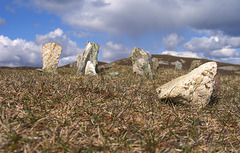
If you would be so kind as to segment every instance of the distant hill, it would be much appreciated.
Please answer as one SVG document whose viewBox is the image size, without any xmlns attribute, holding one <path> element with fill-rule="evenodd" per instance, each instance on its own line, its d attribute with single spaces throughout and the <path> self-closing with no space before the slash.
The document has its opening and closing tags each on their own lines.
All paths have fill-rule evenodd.
<svg viewBox="0 0 240 153">
<path fill-rule="evenodd" d="M 193 60 L 201 60 L 202 63 L 213 61 L 213 60 L 204 59 L 194 58 L 181 57 L 169 55 L 153 54 L 152 53 L 152 58 L 157 58 L 159 62 L 159 68 L 173 68 L 174 70 L 175 66 L 171 63 L 178 61 L 182 63 L 183 69 L 184 70 L 188 70 L 190 67 Z M 216 61 L 218 65 L 218 73 L 223 74 L 233 74 L 240 75 L 240 65 L 228 63 L 225 63 Z M 117 60 L 113 62 L 109 63 L 98 61 L 98 63 L 100 67 L 102 66 L 121 65 L 126 65 L 131 66 L 132 64 L 131 59 L 129 58 L 125 58 L 123 59 Z M 36 69 L 36 67 L 20 66 L 22 67 L 0 67 L 0 69 L 30 69 L 28 70 Z M 68 68 L 69 67 L 76 68 L 76 61 L 60 67 Z"/>
<path fill-rule="evenodd" d="M 201 60 L 202 63 L 213 61 L 213 60 L 204 59 L 194 58 L 181 57 L 169 55 L 153 54 L 152 53 L 152 58 L 158 58 L 159 62 L 159 68 L 175 68 L 175 67 L 172 63 L 177 61 L 181 62 L 184 70 L 188 70 L 190 67 L 193 60 Z M 240 65 L 233 64 L 229 63 L 225 63 L 216 61 L 218 66 L 218 73 L 225 74 L 235 74 L 240 75 Z M 132 64 L 131 59 L 129 58 L 125 58 L 109 63 L 106 64 L 109 65 L 127 65 L 131 66 Z"/>
</svg>

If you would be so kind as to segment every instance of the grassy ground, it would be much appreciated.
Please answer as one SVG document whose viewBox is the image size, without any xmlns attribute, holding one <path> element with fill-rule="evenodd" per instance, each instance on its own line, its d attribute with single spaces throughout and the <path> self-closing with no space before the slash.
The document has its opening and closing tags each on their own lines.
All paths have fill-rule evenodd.
<svg viewBox="0 0 240 153">
<path fill-rule="evenodd" d="M 172 69 L 160 69 L 154 73 L 154 80 L 151 81 L 132 74 L 132 70 L 130 66 L 113 66 L 108 69 L 101 69 L 99 75 L 95 77 L 76 77 L 76 69 L 66 68 L 62 68 L 58 69 L 59 75 L 45 74 L 31 69 L 25 70 L 16 70 L 4 69 L 0 70 L 0 152 L 240 152 L 240 76 L 217 75 L 216 80 L 216 86 L 213 94 L 211 103 L 201 111 L 197 112 L 186 106 L 168 103 L 163 101 L 159 101 L 156 94 L 156 88 L 172 79 L 187 73 L 187 71 L 176 71 Z M 118 76 L 109 76 L 107 73 L 117 71 L 121 74 Z"/>
</svg>

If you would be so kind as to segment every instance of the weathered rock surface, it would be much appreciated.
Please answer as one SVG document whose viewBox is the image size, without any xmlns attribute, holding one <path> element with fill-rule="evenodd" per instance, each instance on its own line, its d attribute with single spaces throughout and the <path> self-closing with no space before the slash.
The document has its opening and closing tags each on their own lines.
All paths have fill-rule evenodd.
<svg viewBox="0 0 240 153">
<path fill-rule="evenodd" d="M 112 76 L 118 76 L 120 74 L 117 72 L 110 72 L 109 75 Z"/>
<path fill-rule="evenodd" d="M 202 61 L 200 60 L 193 60 L 191 63 L 191 67 L 190 65 L 189 71 L 191 71 L 196 68 L 200 66 L 201 64 L 202 66 Z"/>
<path fill-rule="evenodd" d="M 82 57 L 83 57 L 83 53 L 79 53 L 81 54 L 78 54 L 77 59 L 77 68 L 79 69 Z"/>
<path fill-rule="evenodd" d="M 141 75 L 150 79 L 153 79 L 152 70 L 152 64 L 151 55 L 143 50 L 139 48 L 134 48 L 132 52 L 131 53 L 130 57 L 132 61 L 133 68 L 133 72 L 137 74 Z"/>
<path fill-rule="evenodd" d="M 47 72 L 51 72 L 56 73 L 57 67 L 62 50 L 62 48 L 60 44 L 53 42 L 49 43 L 47 43 L 43 44 L 41 53 L 42 53 L 43 62 L 43 66 L 42 70 Z"/>
<path fill-rule="evenodd" d="M 95 67 L 91 61 L 88 61 L 86 65 L 85 71 L 85 75 L 97 75 L 95 68 Z"/>
<path fill-rule="evenodd" d="M 182 70 L 182 63 L 178 61 L 174 62 L 172 62 L 171 65 L 174 65 L 176 70 Z"/>
<path fill-rule="evenodd" d="M 158 63 L 162 65 L 169 65 L 169 62 L 167 61 L 161 60 L 160 59 Z"/>
<path fill-rule="evenodd" d="M 87 42 L 87 43 L 82 56 L 80 61 L 78 62 L 79 64 L 78 70 L 78 74 L 82 74 L 80 75 L 87 74 L 84 72 L 89 72 L 85 70 L 87 65 L 87 62 L 90 61 L 91 61 L 91 64 L 89 64 L 92 69 L 92 64 L 94 67 L 96 73 L 97 69 L 98 63 L 97 57 L 99 50 L 99 45 L 97 43 L 91 42 Z M 81 56 L 80 54 L 79 56 Z"/>
<path fill-rule="evenodd" d="M 159 62 L 158 58 L 152 58 L 153 66 L 152 67 L 153 71 L 156 71 L 159 67 Z"/>
<path fill-rule="evenodd" d="M 179 103 L 181 103 L 193 106 L 195 108 L 200 108 L 206 106 L 210 100 L 215 82 L 215 76 L 217 72 L 217 63 L 215 62 L 209 62 L 205 64 L 204 64 L 185 75 L 177 78 L 157 88 L 157 93 L 159 98 L 163 100 L 166 99 Z"/>
</svg>

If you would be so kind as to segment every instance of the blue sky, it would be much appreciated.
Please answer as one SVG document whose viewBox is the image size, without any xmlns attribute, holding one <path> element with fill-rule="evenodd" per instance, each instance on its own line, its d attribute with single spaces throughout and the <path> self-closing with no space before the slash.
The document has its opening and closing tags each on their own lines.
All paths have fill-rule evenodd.
<svg viewBox="0 0 240 153">
<path fill-rule="evenodd" d="M 59 63 L 59 66 L 75 61 L 77 55 L 83 51 L 87 41 L 96 42 L 100 45 L 99 60 L 109 62 L 128 57 L 135 46 L 154 54 L 167 54 L 180 56 L 204 58 L 231 63 L 240 64 L 240 0 L 140 0 L 40 0 L 0 0 L 0 66 L 42 66 L 41 48 L 43 43 L 52 42 L 56 42 L 62 45 L 63 49 Z"/>
</svg>

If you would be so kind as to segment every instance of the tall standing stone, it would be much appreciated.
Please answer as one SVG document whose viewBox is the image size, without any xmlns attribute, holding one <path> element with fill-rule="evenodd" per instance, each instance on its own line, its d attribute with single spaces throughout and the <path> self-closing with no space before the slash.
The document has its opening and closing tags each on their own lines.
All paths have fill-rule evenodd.
<svg viewBox="0 0 240 153">
<path fill-rule="evenodd" d="M 181 103 L 193 106 L 193 108 L 201 108 L 207 105 L 210 100 L 215 82 L 215 76 L 217 72 L 217 63 L 215 62 L 209 62 L 205 64 L 204 64 L 187 74 L 177 78 L 163 85 L 156 89 L 159 98 L 165 100 L 163 99 L 167 99 L 173 101 L 177 103 Z"/>
<path fill-rule="evenodd" d="M 43 44 L 41 53 L 42 53 L 43 62 L 43 66 L 42 70 L 47 72 L 51 72 L 56 73 L 57 67 L 62 50 L 62 48 L 60 44 L 53 42 L 49 43 L 47 43 Z"/>
<path fill-rule="evenodd" d="M 97 57 L 99 50 L 99 45 L 97 43 L 91 42 L 87 42 L 83 54 L 79 63 L 78 72 L 78 74 L 82 75 L 85 74 L 86 71 L 85 71 L 87 64 L 88 60 L 89 61 L 91 62 L 90 66 L 91 64 L 91 70 L 93 65 L 96 73 L 97 69 L 98 63 Z"/>
<path fill-rule="evenodd" d="M 151 55 L 147 52 L 146 52 L 143 50 L 139 48 L 134 48 L 133 51 L 132 51 L 130 56 L 132 61 L 133 68 L 133 72 L 137 74 L 141 75 L 150 79 L 153 79 L 152 70 L 152 64 Z"/>
</svg>

